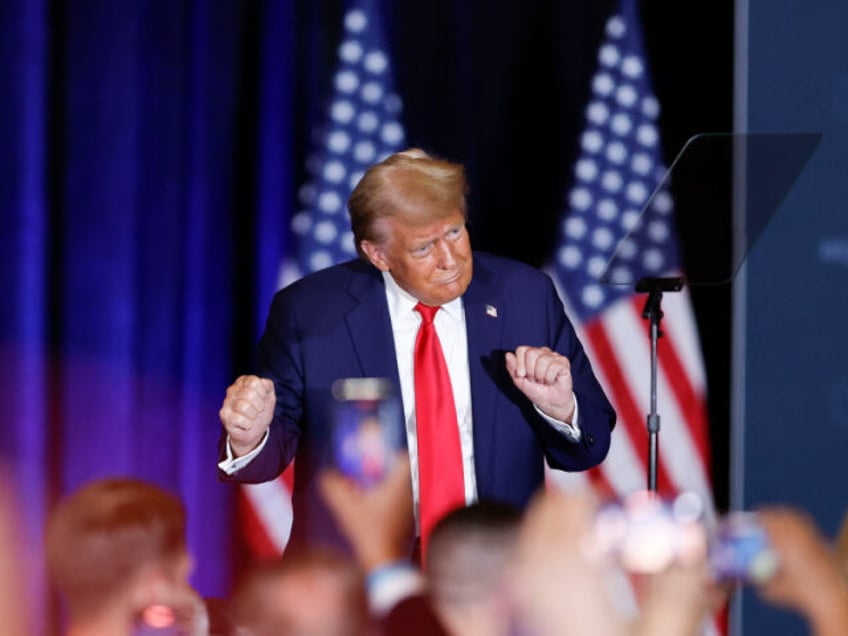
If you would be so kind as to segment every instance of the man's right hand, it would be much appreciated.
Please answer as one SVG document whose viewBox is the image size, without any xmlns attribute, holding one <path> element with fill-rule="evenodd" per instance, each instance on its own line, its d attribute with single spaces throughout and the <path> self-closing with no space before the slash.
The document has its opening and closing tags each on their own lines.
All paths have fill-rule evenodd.
<svg viewBox="0 0 848 636">
<path fill-rule="evenodd" d="M 361 566 L 369 573 L 378 568 L 405 558 L 410 550 L 408 546 L 414 524 L 413 499 L 408 455 L 404 452 L 400 455 L 386 478 L 371 488 L 362 488 L 335 469 L 327 468 L 321 471 L 319 485 L 322 494 L 338 524 L 350 542 Z"/>
<path fill-rule="evenodd" d="M 231 448 L 235 457 L 244 456 L 258 446 L 270 424 L 274 414 L 276 399 L 273 382 L 269 379 L 251 375 L 238 377 L 227 390 L 225 399 L 219 412 L 220 419 L 227 432 Z"/>
</svg>

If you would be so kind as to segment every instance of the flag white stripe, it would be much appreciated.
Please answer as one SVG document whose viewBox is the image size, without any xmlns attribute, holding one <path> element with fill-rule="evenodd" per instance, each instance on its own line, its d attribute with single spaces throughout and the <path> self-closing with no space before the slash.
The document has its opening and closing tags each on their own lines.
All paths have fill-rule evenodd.
<svg viewBox="0 0 848 636">
<path fill-rule="evenodd" d="M 247 484 L 243 485 L 243 491 L 272 542 L 282 553 L 289 539 L 293 517 L 290 492 L 280 477 L 271 481 L 258 484 Z"/>
<path fill-rule="evenodd" d="M 679 292 L 664 295 L 662 306 L 665 316 L 661 324 L 663 331 L 667 333 L 674 343 L 674 347 L 686 371 L 688 380 L 695 390 L 696 395 L 704 397 L 706 393 L 706 381 L 698 331 L 692 308 L 690 294 L 685 289 Z"/>
<path fill-rule="evenodd" d="M 634 447 L 634 442 L 622 427 L 613 436 L 613 442 L 607 457 L 600 468 L 615 491 L 622 496 L 647 487 L 647 474 L 646 467 L 641 461 Z"/>
</svg>

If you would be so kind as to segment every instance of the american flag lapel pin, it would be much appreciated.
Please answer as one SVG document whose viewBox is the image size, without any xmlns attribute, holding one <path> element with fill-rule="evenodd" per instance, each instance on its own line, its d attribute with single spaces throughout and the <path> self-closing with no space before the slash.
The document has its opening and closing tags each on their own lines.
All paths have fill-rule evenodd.
<svg viewBox="0 0 848 636">
<path fill-rule="evenodd" d="M 494 305 L 487 304 L 485 308 L 486 313 L 489 317 L 496 318 L 497 318 L 498 314 L 497 309 Z"/>
</svg>

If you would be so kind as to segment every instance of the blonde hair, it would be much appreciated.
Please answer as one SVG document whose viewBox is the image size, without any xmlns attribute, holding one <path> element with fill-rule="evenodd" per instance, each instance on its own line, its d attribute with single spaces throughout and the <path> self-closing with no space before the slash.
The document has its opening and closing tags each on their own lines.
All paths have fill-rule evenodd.
<svg viewBox="0 0 848 636">
<path fill-rule="evenodd" d="M 458 211 L 466 216 L 466 201 L 467 184 L 464 167 L 460 164 L 436 158 L 417 148 L 413 148 L 391 155 L 381 162 L 370 167 L 356 186 L 348 202 L 348 207 L 355 243 L 360 256 L 365 257 L 360 245 L 363 240 L 382 242 L 386 237 L 381 234 L 379 221 L 386 218 L 403 217 L 404 221 L 414 224 L 425 224 L 445 217 Z"/>
<path fill-rule="evenodd" d="M 61 501 L 51 515 L 46 534 L 46 559 L 51 580 L 67 602 L 70 616 L 77 617 L 96 613 L 129 586 L 129 581 L 146 565 L 174 562 L 187 551 L 185 535 L 186 513 L 181 500 L 176 496 L 152 484 L 131 478 L 111 478 L 91 481 Z"/>
</svg>

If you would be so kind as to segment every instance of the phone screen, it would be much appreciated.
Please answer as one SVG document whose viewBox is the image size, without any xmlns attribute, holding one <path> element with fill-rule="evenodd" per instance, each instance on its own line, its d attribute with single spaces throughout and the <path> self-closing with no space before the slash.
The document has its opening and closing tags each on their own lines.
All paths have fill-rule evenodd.
<svg viewBox="0 0 848 636">
<path fill-rule="evenodd" d="M 380 482 L 390 472 L 403 443 L 402 428 L 403 419 L 401 401 L 389 381 L 381 378 L 346 378 L 335 382 L 333 388 L 333 448 L 336 467 L 344 474 L 364 487 L 368 487 Z"/>
<path fill-rule="evenodd" d="M 778 566 L 777 554 L 771 546 L 769 538 L 753 513 L 738 512 L 727 515 L 719 524 L 710 553 L 710 560 L 715 577 L 720 580 L 735 580 L 754 583 L 761 583 L 774 575 Z"/>
</svg>

